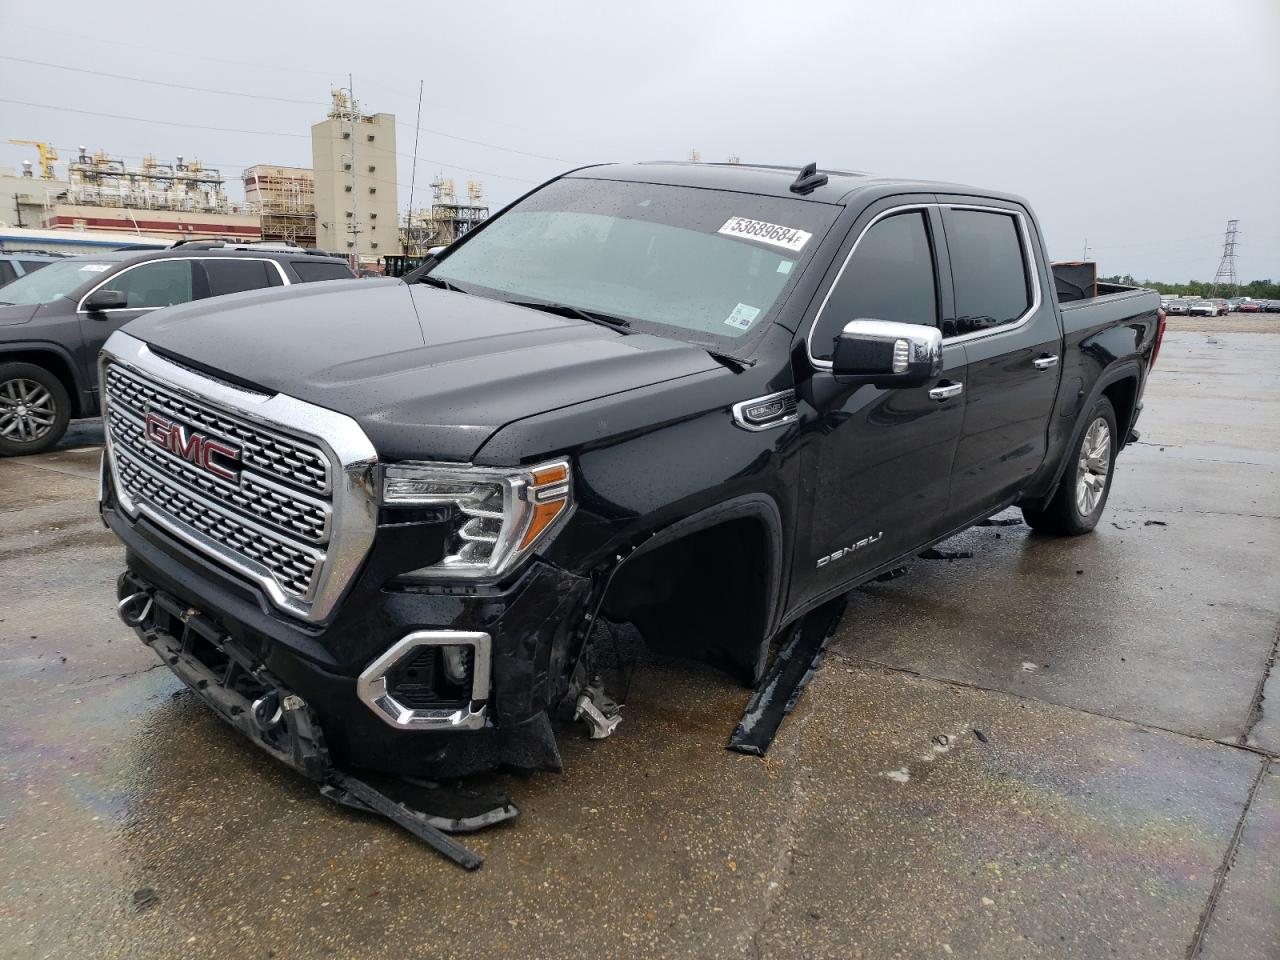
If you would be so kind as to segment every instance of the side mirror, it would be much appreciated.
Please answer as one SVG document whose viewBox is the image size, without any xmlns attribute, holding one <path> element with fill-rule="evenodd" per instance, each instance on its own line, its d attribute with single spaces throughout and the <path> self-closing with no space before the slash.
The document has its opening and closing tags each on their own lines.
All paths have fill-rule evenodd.
<svg viewBox="0 0 1280 960">
<path fill-rule="evenodd" d="M 83 305 L 86 312 L 91 313 L 96 313 L 111 309 L 121 309 L 127 307 L 127 295 L 124 291 L 105 289 L 100 289 L 95 291 L 85 300 Z"/>
<path fill-rule="evenodd" d="M 942 375 L 942 334 L 936 327 L 871 319 L 855 319 L 846 325 L 836 340 L 832 363 L 832 373 L 841 383 L 861 385 L 868 384 L 883 387 L 900 387 L 920 385 Z"/>
</svg>

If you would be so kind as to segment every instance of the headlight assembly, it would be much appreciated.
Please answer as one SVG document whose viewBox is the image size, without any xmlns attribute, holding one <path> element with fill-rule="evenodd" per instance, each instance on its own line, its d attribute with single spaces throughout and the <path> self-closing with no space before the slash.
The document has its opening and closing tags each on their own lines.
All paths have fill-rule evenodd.
<svg viewBox="0 0 1280 960">
<path fill-rule="evenodd" d="M 573 508 L 571 474 L 567 461 L 556 461 L 525 469 L 490 468 L 439 464 L 393 464 L 383 469 L 382 500 L 387 507 L 435 506 L 452 508 L 451 528 L 444 558 L 436 564 L 402 575 L 407 580 L 488 579 L 502 575 L 567 519 Z"/>
</svg>

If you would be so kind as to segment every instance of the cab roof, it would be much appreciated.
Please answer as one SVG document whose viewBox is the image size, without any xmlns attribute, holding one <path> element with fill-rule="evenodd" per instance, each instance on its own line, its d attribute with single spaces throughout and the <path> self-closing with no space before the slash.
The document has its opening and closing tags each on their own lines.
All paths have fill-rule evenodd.
<svg viewBox="0 0 1280 960">
<path fill-rule="evenodd" d="M 1013 194 L 950 183 L 893 177 L 865 172 L 832 169 L 817 165 L 817 173 L 827 175 L 827 182 L 804 194 L 793 192 L 790 188 L 804 168 L 800 165 L 650 161 L 631 163 L 602 164 L 571 171 L 569 177 L 641 182 L 740 192 L 846 206 L 856 196 L 861 200 L 869 200 L 873 196 L 907 193 L 940 193 L 1000 199 L 1025 205 L 1025 201 Z"/>
</svg>

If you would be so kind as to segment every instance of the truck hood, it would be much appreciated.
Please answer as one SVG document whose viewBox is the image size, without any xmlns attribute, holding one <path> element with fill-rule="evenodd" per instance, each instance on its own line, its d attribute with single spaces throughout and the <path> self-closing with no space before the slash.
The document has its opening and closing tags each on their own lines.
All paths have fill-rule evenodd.
<svg viewBox="0 0 1280 960">
<path fill-rule="evenodd" d="M 492 434 L 508 423 L 536 414 L 716 368 L 720 365 L 703 350 L 682 342 L 644 334 L 625 334 L 574 318 L 563 318 L 485 298 L 390 279 L 323 282 L 235 295 L 160 310 L 127 324 L 124 331 L 178 360 L 267 391 L 282 393 L 356 418 L 383 460 L 468 461 Z"/>
</svg>

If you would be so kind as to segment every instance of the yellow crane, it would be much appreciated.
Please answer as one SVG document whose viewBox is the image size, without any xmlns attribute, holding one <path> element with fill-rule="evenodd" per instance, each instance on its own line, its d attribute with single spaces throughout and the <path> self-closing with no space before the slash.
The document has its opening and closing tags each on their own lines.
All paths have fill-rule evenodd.
<svg viewBox="0 0 1280 960">
<path fill-rule="evenodd" d="M 58 155 L 56 149 L 48 143 L 21 139 L 9 139 L 9 143 L 17 145 L 31 145 L 37 148 L 39 156 L 39 162 L 42 172 L 42 179 L 54 179 L 54 162 L 58 160 Z"/>
</svg>

